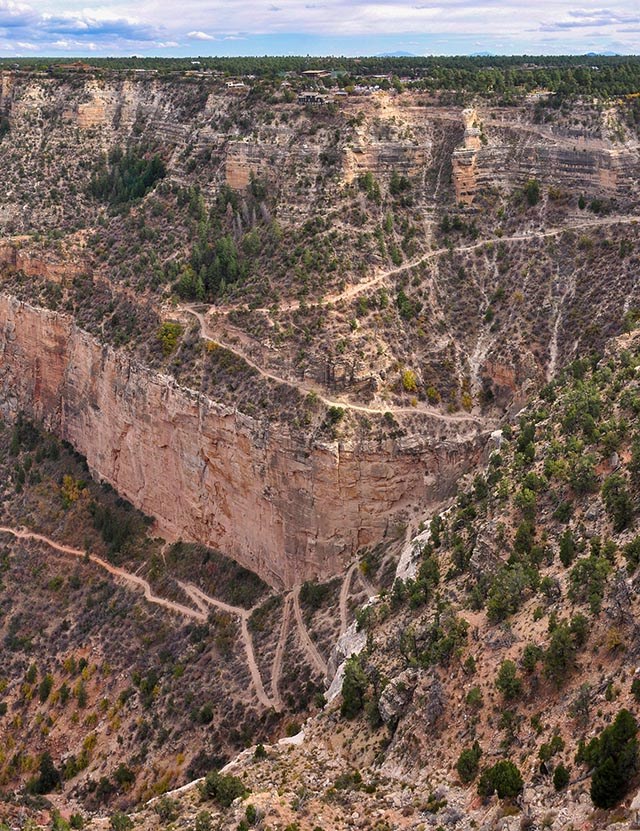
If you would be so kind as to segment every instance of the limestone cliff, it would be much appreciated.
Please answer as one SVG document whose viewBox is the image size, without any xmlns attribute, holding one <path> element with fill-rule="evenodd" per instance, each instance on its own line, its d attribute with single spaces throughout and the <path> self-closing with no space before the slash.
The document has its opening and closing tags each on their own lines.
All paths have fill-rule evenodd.
<svg viewBox="0 0 640 831">
<path fill-rule="evenodd" d="M 358 548 L 379 542 L 407 506 L 425 503 L 445 494 L 461 471 L 474 461 L 477 438 L 470 436 L 457 440 L 431 440 L 405 447 L 398 441 L 352 445 L 304 443 L 283 426 L 256 420 L 178 385 L 175 380 L 135 363 L 130 357 L 98 342 L 63 315 L 39 309 L 2 294 L 0 298 L 0 412 L 9 419 L 21 410 L 40 420 L 85 455 L 92 471 L 157 520 L 159 531 L 170 538 L 194 539 L 222 550 L 275 585 L 291 586 L 311 577 L 326 577 L 341 570 Z"/>
<path fill-rule="evenodd" d="M 462 117 L 465 127 L 463 142 L 452 154 L 453 173 L 452 178 L 457 202 L 467 205 L 472 204 L 478 191 L 488 188 L 501 188 L 508 190 L 534 177 L 551 188 L 565 188 L 578 193 L 595 193 L 625 201 L 633 192 L 630 182 L 637 179 L 639 170 L 636 140 L 625 145 L 599 136 L 588 130 L 572 130 L 567 127 L 541 126 L 499 109 L 482 112 L 474 108 L 462 111 Z"/>
</svg>

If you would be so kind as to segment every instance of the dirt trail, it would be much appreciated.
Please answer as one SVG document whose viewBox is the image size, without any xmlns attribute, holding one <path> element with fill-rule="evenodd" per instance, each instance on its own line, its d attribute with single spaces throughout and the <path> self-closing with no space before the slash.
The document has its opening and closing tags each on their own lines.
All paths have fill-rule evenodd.
<svg viewBox="0 0 640 831">
<path fill-rule="evenodd" d="M 209 607 L 198 595 L 195 591 L 191 591 L 191 587 L 177 580 L 179 586 L 199 610 L 207 617 L 209 613 Z"/>
<path fill-rule="evenodd" d="M 241 619 L 241 631 L 247 662 L 258 700 L 267 708 L 282 709 L 282 703 L 278 694 L 272 701 L 266 694 L 255 658 L 247 621 L 252 611 L 233 606 L 222 601 L 210 597 L 196 587 L 179 582 L 180 586 L 194 603 L 197 609 L 160 597 L 154 594 L 148 581 L 141 577 L 114 566 L 96 555 L 89 554 L 88 559 L 115 577 L 119 578 L 129 585 L 143 590 L 145 599 L 150 603 L 187 618 L 202 623 L 208 620 L 208 606 L 214 606 Z M 38 541 L 61 553 L 82 559 L 87 556 L 85 551 L 58 543 L 44 535 L 26 530 L 4 526 L 0 526 L 0 533 L 7 533 L 18 539 Z"/>
<path fill-rule="evenodd" d="M 198 310 L 202 304 L 178 306 L 178 310 L 194 316 L 199 324 L 201 337 L 230 351 L 259 373 L 262 378 L 294 388 L 305 394 L 312 393 L 328 407 L 337 407 L 369 414 L 383 414 L 387 412 L 399 414 L 423 414 L 443 422 L 454 424 L 468 423 L 480 426 L 485 423 L 482 417 L 467 413 L 446 413 L 423 402 L 419 402 L 414 406 L 383 405 L 377 406 L 368 406 L 326 397 L 321 385 L 308 381 L 291 380 L 268 370 L 250 358 L 244 350 L 224 340 L 209 328 L 205 314 Z M 522 232 L 508 236 L 490 238 L 453 248 L 453 252 L 464 253 L 470 252 L 489 244 L 524 241 L 557 236 L 565 232 L 588 228 L 638 222 L 638 216 L 618 216 L 614 217 L 596 217 L 573 224 L 541 231 Z M 440 248 L 421 255 L 402 265 L 379 273 L 364 281 L 347 287 L 341 293 L 325 295 L 317 304 L 323 306 L 352 298 L 395 275 L 449 252 L 450 248 Z M 300 301 L 292 301 L 278 306 L 279 311 L 294 311 L 300 307 Z M 207 311 L 219 314 L 227 314 L 235 309 L 231 307 L 212 307 Z M 262 308 L 254 311 L 268 313 L 270 309 Z"/>
<path fill-rule="evenodd" d="M 267 708 L 273 707 L 276 711 L 282 711 L 282 703 L 279 694 L 272 699 L 268 696 L 264 688 L 261 675 L 255 659 L 253 644 L 250 633 L 248 629 L 247 617 L 241 617 L 241 632 L 245 650 L 247 662 L 257 697 L 261 704 Z"/>
<path fill-rule="evenodd" d="M 88 559 L 102 568 L 110 574 L 121 579 L 130 585 L 142 589 L 146 600 L 151 603 L 187 618 L 201 622 L 206 621 L 207 615 L 201 610 L 196 610 L 179 603 L 162 598 L 154 594 L 148 581 L 141 577 L 114 566 L 96 555 L 89 554 Z M 42 542 L 57 551 L 74 557 L 84 559 L 87 554 L 84 550 L 76 549 L 69 546 L 57 543 L 44 535 L 29 531 L 25 529 L 17 529 L 0 525 L 0 533 L 7 533 L 19 539 L 32 540 Z"/>
<path fill-rule="evenodd" d="M 266 693 L 253 648 L 253 642 L 248 627 L 248 620 L 253 610 L 234 606 L 212 597 L 206 594 L 195 585 L 179 582 L 180 586 L 195 604 L 201 609 L 207 605 L 215 607 L 229 614 L 239 617 L 241 626 L 241 634 L 246 656 L 247 663 L 258 700 L 267 708 L 273 708 L 278 711 L 282 710 L 282 702 L 278 692 L 271 699 Z"/>
<path fill-rule="evenodd" d="M 291 594 L 293 603 L 294 612 L 301 640 L 308 656 L 312 663 L 324 678 L 327 676 L 327 664 L 313 642 L 304 623 L 301 609 L 299 601 L 300 586 L 296 586 Z"/>
<path fill-rule="evenodd" d="M 569 225 L 543 230 L 524 232 L 502 237 L 493 237 L 468 244 L 454 247 L 453 252 L 466 253 L 482 247 L 489 243 L 512 242 L 524 241 L 559 235 L 567 231 L 577 230 L 592 227 L 640 222 L 638 216 L 629 215 L 618 216 L 594 217 Z M 442 247 L 419 255 L 399 266 L 378 273 L 360 282 L 346 287 L 343 291 L 327 295 L 317 301 L 305 301 L 306 305 L 319 305 L 324 306 L 353 298 L 393 276 L 451 251 L 448 247 Z M 302 305 L 301 301 L 296 300 L 278 304 L 277 312 L 297 311 Z M 237 311 L 237 307 L 229 306 L 214 307 L 216 312 L 224 315 Z M 263 307 L 253 311 L 270 314 L 271 308 Z"/>
<path fill-rule="evenodd" d="M 177 581 L 180 587 L 198 607 L 206 609 L 209 606 L 214 606 L 227 613 L 235 616 L 248 618 L 254 610 L 253 608 L 248 610 L 242 607 L 235 606 L 208 595 L 195 585 Z"/>
<path fill-rule="evenodd" d="M 340 635 L 343 635 L 346 631 L 348 627 L 348 607 L 347 607 L 352 579 L 353 573 L 357 566 L 355 562 L 350 567 L 345 575 L 341 589 L 339 601 L 339 608 L 341 625 L 340 628 Z"/>
<path fill-rule="evenodd" d="M 389 405 L 374 407 L 355 404 L 343 400 L 331 399 L 323 395 L 321 386 L 308 381 L 293 381 L 268 371 L 248 357 L 245 353 L 236 346 L 222 340 L 208 329 L 207 323 L 203 314 L 190 306 L 182 306 L 178 309 L 192 315 L 198 320 L 200 327 L 200 335 L 203 339 L 215 343 L 239 357 L 248 365 L 258 372 L 264 378 L 294 388 L 305 394 L 313 393 L 328 407 L 336 407 L 371 414 L 383 414 L 387 412 L 411 414 L 422 413 L 439 420 L 449 423 L 467 423 L 479 425 L 484 424 L 484 418 L 466 413 L 444 413 L 419 401 L 415 406 L 401 406 Z"/>
</svg>

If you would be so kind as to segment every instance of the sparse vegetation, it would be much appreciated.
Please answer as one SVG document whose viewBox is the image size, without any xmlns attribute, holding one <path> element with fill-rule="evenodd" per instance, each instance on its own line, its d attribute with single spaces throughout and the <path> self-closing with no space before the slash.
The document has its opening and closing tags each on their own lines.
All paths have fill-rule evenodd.
<svg viewBox="0 0 640 831">
<path fill-rule="evenodd" d="M 20 61 L 16 72 L 5 61 L 7 115 L 0 117 L 5 182 L 2 221 L 7 247 L 2 280 L 14 328 L 2 351 L 10 392 L 3 413 L 22 405 L 73 438 L 114 410 L 123 431 L 119 440 L 97 437 L 89 464 L 21 415 L 0 430 L 4 523 L 29 528 L 69 547 L 58 551 L 41 539 L 1 536 L 0 569 L 4 657 L 0 687 L 3 740 L 0 769 L 13 825 L 70 797 L 119 831 L 144 822 L 208 831 L 220 824 L 236 829 L 368 823 L 382 831 L 404 824 L 454 824 L 457 812 L 486 823 L 552 826 L 553 812 L 529 799 L 542 791 L 576 814 L 576 826 L 594 820 L 581 795 L 590 786 L 595 807 L 616 808 L 637 774 L 636 723 L 627 711 L 640 696 L 632 671 L 635 637 L 640 471 L 638 297 L 637 193 L 628 184 L 637 124 L 637 60 L 623 57 L 492 59 L 202 59 L 198 63 L 95 59 L 98 69 Z M 162 431 L 194 469 L 188 480 L 170 471 L 156 491 L 182 501 L 185 536 L 227 540 L 236 532 L 240 503 L 277 546 L 299 595 L 285 591 L 250 533 L 240 541 L 275 588 L 205 545 L 157 540 L 151 520 L 91 476 L 94 466 L 154 511 L 154 485 L 144 468 L 129 471 L 136 448 L 128 427 L 156 369 L 171 396 Z M 348 658 L 339 699 L 327 705 L 323 677 L 338 635 L 351 625 L 360 653 Z M 324 554 L 354 570 L 323 584 L 307 577 L 326 573 Z M 315 745 L 261 744 L 297 734 L 311 712 L 319 719 L 303 728 Z M 82 827 L 84 819 L 51 812 L 53 831 Z M 487 814 L 461 785 L 470 785 L 485 799 L 507 800 Z M 21 331 L 21 315 L 39 306 L 41 326 Z M 218 773 L 232 756 L 256 743 L 229 776 Z M 446 496 L 435 517 L 414 514 L 414 508 Z M 298 101 L 298 91 L 337 96 L 331 103 Z M 533 399 L 514 421 L 508 413 L 526 389 Z M 47 360 L 29 364 L 31 342 L 47 345 Z M 612 144 L 612 177 L 594 175 Z M 198 417 L 191 431 L 176 403 L 180 397 Z M 190 798 L 173 789 L 204 776 Z M 360 95 L 378 69 L 376 95 Z M 176 492 L 200 481 L 202 503 L 191 493 Z M 80 372 L 85 351 L 93 356 L 89 375 Z M 230 453 L 235 468 L 227 483 L 223 469 Z M 525 151 L 537 178 L 522 173 Z M 52 326 L 67 320 L 71 340 Z M 460 165 L 477 151 L 483 164 Z M 485 454 L 479 446 L 499 423 Z M 401 553 L 405 578 L 394 579 Z"/>
</svg>

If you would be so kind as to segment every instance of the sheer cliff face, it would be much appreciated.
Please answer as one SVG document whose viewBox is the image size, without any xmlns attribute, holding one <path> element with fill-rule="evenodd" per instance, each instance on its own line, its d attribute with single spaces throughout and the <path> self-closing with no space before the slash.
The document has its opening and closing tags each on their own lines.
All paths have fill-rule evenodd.
<svg viewBox="0 0 640 831">
<path fill-rule="evenodd" d="M 248 117 L 243 99 L 221 90 L 161 79 L 92 78 L 67 80 L 1 73 L 0 78 L 0 107 L 10 118 L 13 133 L 5 140 L 5 174 L 0 185 L 0 226 L 9 223 L 16 232 L 40 222 L 48 229 L 59 221 L 58 211 L 42 197 L 49 187 L 56 189 L 54 203 L 72 196 L 76 211 L 87 210 L 79 186 L 101 153 L 140 137 L 162 147 L 171 179 L 182 184 L 197 184 L 205 195 L 214 196 L 223 180 L 236 190 L 246 187 L 254 176 L 268 180 L 280 221 L 313 213 L 319 195 L 309 183 L 331 179 L 321 186 L 329 197 L 361 173 L 371 172 L 384 183 L 393 170 L 423 182 L 422 192 L 413 194 L 414 200 L 439 205 L 443 201 L 472 204 L 481 189 L 502 188 L 510 192 L 535 175 L 546 185 L 625 199 L 631 195 L 629 182 L 639 175 L 637 140 L 630 136 L 622 143 L 603 117 L 584 129 L 558 116 L 553 124 L 534 124 L 532 106 L 502 108 L 487 106 L 467 111 L 455 106 L 420 106 L 420 95 L 361 97 L 355 95 L 342 104 L 337 115 L 317 128 L 296 104 L 261 105 L 252 102 Z M 33 207 L 27 218 L 22 211 L 25 201 Z M 45 146 L 50 160 L 42 161 Z"/>
<path fill-rule="evenodd" d="M 173 380 L 134 364 L 128 357 L 100 344 L 65 317 L 0 295 L 0 410 L 9 419 L 20 409 L 41 420 L 85 455 L 92 471 L 157 520 L 159 531 L 171 538 L 197 540 L 222 550 L 275 585 L 289 586 L 312 577 L 326 577 L 341 570 L 359 547 L 380 541 L 405 507 L 442 495 L 474 456 L 474 441 L 403 450 L 395 445 L 369 447 L 305 446 L 282 427 L 256 421 L 177 386 Z"/>
<path fill-rule="evenodd" d="M 595 193 L 624 200 L 633 194 L 631 184 L 639 176 L 638 141 L 632 138 L 626 145 L 618 143 L 601 124 L 597 129 L 541 125 L 521 115 L 497 108 L 482 110 L 473 108 L 462 111 L 461 118 L 465 128 L 463 139 L 452 155 L 452 180 L 457 202 L 472 205 L 478 192 L 488 188 L 501 188 L 507 190 L 534 177 L 546 186 L 566 188 L 578 193 Z"/>
</svg>

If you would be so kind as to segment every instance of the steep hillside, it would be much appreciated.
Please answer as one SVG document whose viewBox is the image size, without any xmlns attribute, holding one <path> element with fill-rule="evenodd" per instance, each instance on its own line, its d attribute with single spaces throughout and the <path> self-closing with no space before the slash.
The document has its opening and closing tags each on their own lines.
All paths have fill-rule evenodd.
<svg viewBox="0 0 640 831">
<path fill-rule="evenodd" d="M 619 332 L 624 313 L 637 306 L 637 136 L 622 127 L 626 104 L 557 106 L 527 99 L 509 110 L 486 100 L 464 109 L 414 91 L 349 94 L 327 106 L 301 105 L 288 87 L 246 86 L 235 92 L 219 79 L 95 73 L 84 76 L 15 72 L 4 74 L 0 106 L 5 114 L 0 224 L 7 236 L 2 249 L 3 412 L 12 419 L 22 410 L 46 424 L 84 453 L 92 471 L 157 520 L 163 534 L 216 546 L 277 586 L 292 587 L 296 579 L 328 578 L 346 568 L 360 548 L 389 539 L 389 530 L 450 495 L 452 483 L 475 463 L 479 450 L 506 407 L 540 385 L 568 361 Z M 134 455 L 144 447 L 144 466 Z"/>
<path fill-rule="evenodd" d="M 0 618 L 0 733 L 2 737 L 0 818 L 9 819 L 43 804 L 41 794 L 59 790 L 54 800 L 75 810 L 108 813 L 149 798 L 227 761 L 247 744 L 297 730 L 301 719 L 321 705 L 329 651 L 340 633 L 366 595 L 357 581 L 310 584 L 285 595 L 275 594 L 262 580 L 214 550 L 185 543 L 170 544 L 152 534 L 152 522 L 106 486 L 92 482 L 85 460 L 70 447 L 20 417 L 15 426 L 0 426 L 0 468 L 2 475 Z M 45 753 L 57 774 L 48 785 L 39 781 L 39 767 Z"/>
<path fill-rule="evenodd" d="M 319 828 L 582 828 L 629 827 L 634 814 L 627 808 L 640 783 L 636 739 L 640 684 L 634 672 L 637 657 L 638 617 L 637 586 L 640 441 L 636 425 L 640 402 L 640 334 L 634 333 L 614 341 L 602 359 L 579 359 L 497 435 L 485 469 L 463 485 L 450 509 L 429 519 L 401 559 L 395 584 L 359 611 L 348 643 L 359 653 L 344 664 L 342 679 L 331 686 L 339 695 L 323 714 L 307 722 L 298 741 L 243 755 L 223 772 L 240 778 L 248 793 L 227 810 L 220 810 L 220 784 L 212 776 L 199 791 L 195 785 L 174 799 L 173 810 L 185 823 L 203 809 L 221 818 L 221 829 L 234 829 L 257 808 L 260 827 Z M 132 817 L 137 827 L 162 827 L 157 804 Z"/>
<path fill-rule="evenodd" d="M 432 66 L 421 75 L 366 84 L 270 73 L 240 80 L 188 68 L 165 73 L 100 65 L 3 70 L 0 79 L 0 465 L 2 492 L 0 571 L 0 818 L 21 829 L 26 818 L 60 831 L 91 821 L 96 828 L 283 829 L 596 828 L 630 819 L 628 802 L 637 784 L 635 722 L 640 680 L 635 678 L 638 542 L 640 310 L 638 99 L 624 61 L 586 71 L 594 96 L 578 97 L 573 68 L 550 78 L 534 59 L 511 73 L 519 92 L 491 88 L 502 70 Z"/>
</svg>

